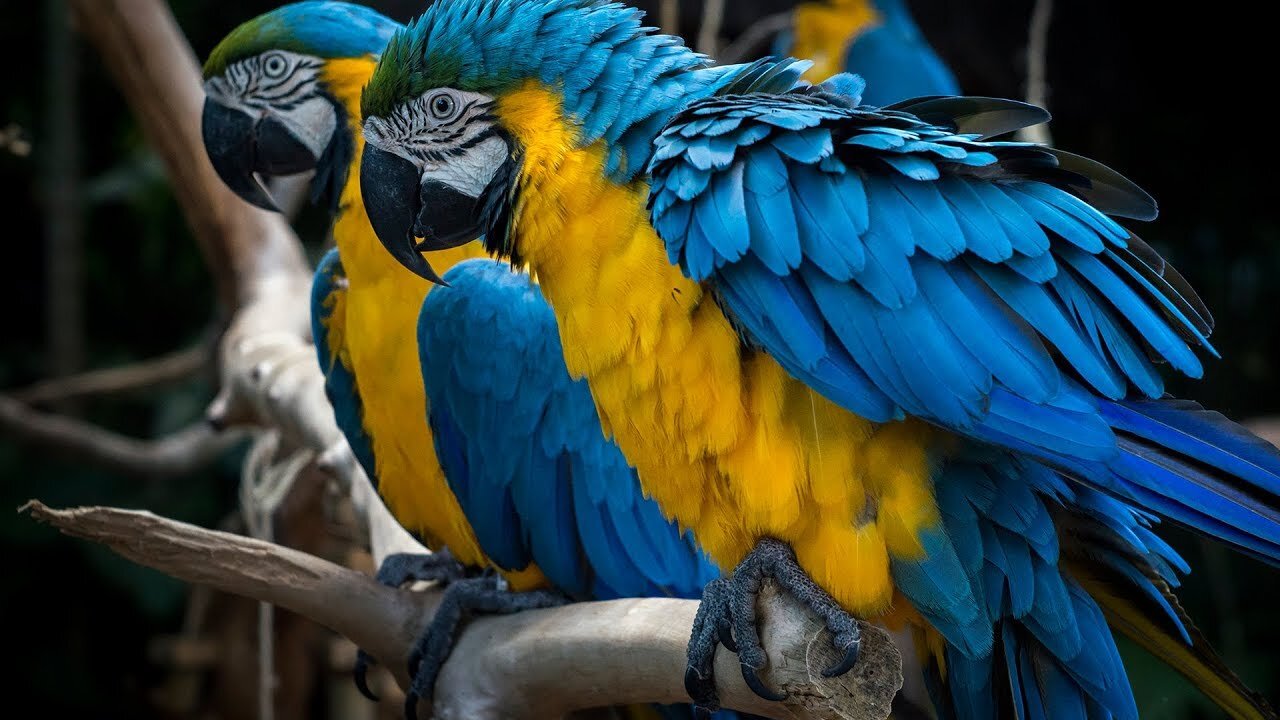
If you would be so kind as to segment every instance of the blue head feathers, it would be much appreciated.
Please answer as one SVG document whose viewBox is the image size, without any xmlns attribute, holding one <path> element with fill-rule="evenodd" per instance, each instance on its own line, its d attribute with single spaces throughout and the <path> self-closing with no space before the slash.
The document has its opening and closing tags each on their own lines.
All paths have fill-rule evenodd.
<svg viewBox="0 0 1280 720">
<path fill-rule="evenodd" d="M 222 74 L 232 63 L 272 49 L 285 50 L 325 58 L 350 58 L 378 55 L 400 25 L 366 6 L 328 0 L 314 0 L 286 5 L 247 21 L 235 29 L 213 49 L 204 67 L 205 79 Z"/>
<path fill-rule="evenodd" d="M 652 140 L 675 112 L 691 100 L 714 91 L 738 66 L 688 72 L 705 66 L 706 58 L 688 49 L 679 38 L 661 35 L 641 24 L 641 11 L 605 0 L 440 0 L 392 39 L 363 94 L 362 109 L 365 117 L 384 117 L 398 106 L 434 88 L 446 87 L 498 96 L 531 81 L 562 93 L 564 113 L 580 127 L 579 142 L 584 145 L 603 140 L 609 148 L 608 171 L 615 179 L 628 180 L 644 170 Z"/>
</svg>

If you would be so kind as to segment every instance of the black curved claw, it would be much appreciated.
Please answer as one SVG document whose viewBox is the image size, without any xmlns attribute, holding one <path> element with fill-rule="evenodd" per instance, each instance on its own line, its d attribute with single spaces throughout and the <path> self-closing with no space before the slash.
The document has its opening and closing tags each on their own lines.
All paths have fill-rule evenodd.
<svg viewBox="0 0 1280 720">
<path fill-rule="evenodd" d="M 685 687 L 695 704 L 695 711 L 709 713 L 719 708 L 719 702 L 715 687 L 713 660 L 717 642 L 738 655 L 744 681 L 757 696 L 770 701 L 783 701 L 787 694 L 767 686 L 758 674 L 768 665 L 768 658 L 761 643 L 756 622 L 755 601 L 765 579 L 771 579 L 781 588 L 822 617 L 833 636 L 833 645 L 843 653 L 842 660 L 822 672 L 828 678 L 849 672 L 857 662 L 860 645 L 860 631 L 854 618 L 812 580 L 798 564 L 794 553 L 787 544 L 765 537 L 742 561 L 731 576 L 715 580 L 707 585 L 696 617 L 688 651 L 689 665 L 685 675 Z"/>
<path fill-rule="evenodd" d="M 758 696 L 766 700 L 778 702 L 785 700 L 789 695 L 781 691 L 776 691 L 769 687 L 759 678 L 757 669 L 744 662 L 740 664 L 743 678 L 748 687 Z"/>
<path fill-rule="evenodd" d="M 827 678 L 840 676 L 852 670 L 856 664 L 860 654 L 860 643 L 855 642 L 846 647 L 842 660 L 834 665 L 823 670 L 822 675 Z"/>
<path fill-rule="evenodd" d="M 737 643 L 733 637 L 732 627 L 733 625 L 732 620 L 728 613 L 723 613 L 717 619 L 717 635 L 720 643 L 728 650 L 736 654 L 740 651 Z"/>
<path fill-rule="evenodd" d="M 467 570 L 445 549 L 432 554 L 412 553 L 398 553 L 387 556 L 377 570 L 376 579 L 381 585 L 397 588 L 413 581 L 435 582 L 447 584 L 466 577 Z M 369 700 L 377 702 L 381 699 L 369 687 L 367 677 L 368 669 L 378 662 L 365 651 L 359 649 L 353 669 L 353 680 L 359 692 Z"/>
<path fill-rule="evenodd" d="M 358 650 L 356 660 L 353 669 L 353 676 L 354 682 L 359 692 L 367 699 L 374 702 L 380 702 L 379 696 L 370 689 L 367 683 L 367 671 L 371 666 L 376 664 L 376 660 L 362 649 Z"/>
</svg>

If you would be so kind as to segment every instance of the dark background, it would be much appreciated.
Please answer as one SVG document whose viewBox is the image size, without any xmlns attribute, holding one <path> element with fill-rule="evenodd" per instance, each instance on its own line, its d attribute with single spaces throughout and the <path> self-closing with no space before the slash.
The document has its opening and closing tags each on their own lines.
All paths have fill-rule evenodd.
<svg viewBox="0 0 1280 720">
<path fill-rule="evenodd" d="M 1241 419 L 1280 414 L 1280 285 L 1280 224 L 1276 217 L 1273 27 L 1244 3 L 1220 3 L 1179 10 L 1175 4 L 1073 0 L 1057 3 L 1050 32 L 1048 78 L 1055 144 L 1106 162 L 1148 189 L 1161 204 L 1161 218 L 1137 231 L 1185 273 L 1217 317 L 1214 341 L 1225 359 L 1209 362 L 1202 383 L 1174 381 L 1170 389 Z M 47 376 L 55 369 L 125 364 L 194 343 L 218 321 L 211 283 L 155 158 L 93 50 L 73 36 L 69 52 L 60 50 L 46 1 L 0 0 L 0 136 L 20 140 L 0 143 L 3 332 L 0 389 L 17 388 Z M 123 561 L 96 546 L 69 540 L 10 511 L 32 496 L 57 506 L 101 503 L 141 507 L 209 527 L 233 514 L 239 460 L 235 453 L 195 476 L 161 481 L 114 474 L 0 437 L 0 533 L 6 572 L 0 588 L 9 669 L 0 676 L 13 697 L 36 698 L 35 711 L 50 717 L 133 718 L 173 715 L 157 709 L 156 691 L 171 670 L 148 655 L 151 638 L 179 630 L 189 592 L 181 584 Z M 1195 568 L 1181 595 L 1205 633 L 1252 686 L 1275 700 L 1280 679 L 1280 573 L 1170 529 L 1167 534 Z M 913 0 L 913 13 L 970 94 L 1022 97 L 1029 1 Z M 71 412 L 139 438 L 163 435 L 198 419 L 215 388 L 207 373 L 159 393 L 78 403 Z M 1216 717 L 1219 713 L 1141 651 L 1125 645 L 1129 671 L 1146 718 Z M 72 315 L 51 316 L 50 293 L 75 292 L 49 283 L 46 233 L 50 216 L 80 218 L 84 263 Z M 172 7 L 200 58 L 234 25 L 277 4 L 264 0 L 174 0 Z M 787 3 L 729 0 L 728 35 Z M 58 107 L 71 114 L 70 134 L 80 143 L 78 169 L 59 159 L 58 130 L 51 122 Z M 65 320 L 75 326 L 71 348 L 50 352 L 48 327 Z M 402 20 L 422 6 L 419 1 L 370 2 Z M 322 236 L 324 221 L 311 212 L 301 221 L 305 236 Z M 68 71 L 78 73 L 71 99 L 52 91 Z M 692 37 L 700 2 L 686 0 L 685 34 Z M 324 717 L 324 696 L 317 690 L 308 716 Z M 203 709 L 202 718 L 237 713 Z"/>
</svg>

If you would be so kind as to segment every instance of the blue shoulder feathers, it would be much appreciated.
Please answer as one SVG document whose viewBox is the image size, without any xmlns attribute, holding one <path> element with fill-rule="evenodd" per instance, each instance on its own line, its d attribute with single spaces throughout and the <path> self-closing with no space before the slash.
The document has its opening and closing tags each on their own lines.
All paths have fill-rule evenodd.
<svg viewBox="0 0 1280 720">
<path fill-rule="evenodd" d="M 430 292 L 420 315 L 418 339 L 431 422 L 444 471 L 486 553 L 505 569 L 520 569 L 534 561 L 558 588 L 578 598 L 599 598 L 665 595 L 696 597 L 718 571 L 697 549 L 690 538 L 662 516 L 656 504 L 642 496 L 638 481 L 619 449 L 604 437 L 587 384 L 572 380 L 565 369 L 553 312 L 529 277 L 495 261 L 473 260 L 456 265 L 445 277 L 450 285 Z"/>
</svg>

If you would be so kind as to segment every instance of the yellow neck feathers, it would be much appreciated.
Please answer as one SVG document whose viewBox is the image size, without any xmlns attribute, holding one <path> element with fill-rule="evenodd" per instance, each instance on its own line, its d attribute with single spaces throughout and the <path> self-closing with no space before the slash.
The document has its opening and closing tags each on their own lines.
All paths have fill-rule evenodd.
<svg viewBox="0 0 1280 720">
<path fill-rule="evenodd" d="M 513 221 L 517 246 L 555 311 L 570 373 L 589 380 L 604 426 L 638 470 L 644 490 L 694 535 L 719 565 L 732 568 L 764 535 L 789 541 L 813 578 L 847 607 L 868 617 L 884 611 L 892 601 L 888 557 L 920 556 L 919 531 L 938 522 L 931 487 L 927 428 L 906 422 L 878 427 L 839 408 L 788 375 L 770 356 L 745 347 L 712 296 L 671 264 L 646 215 L 647 185 L 643 180 L 620 186 L 606 178 L 602 145 L 579 147 L 576 127 L 564 117 L 557 93 L 531 82 L 499 99 L 497 116 L 524 151 Z"/>
<path fill-rule="evenodd" d="M 324 67 L 324 80 L 331 95 L 346 108 L 354 151 L 333 231 L 348 281 L 344 302 L 334 310 L 344 312 L 340 321 L 345 352 L 340 357 L 350 364 L 362 402 L 362 420 L 373 447 L 379 491 L 402 526 L 423 536 L 432 546 L 447 545 L 462 562 L 477 565 L 486 562 L 469 525 L 440 468 L 426 416 L 427 405 L 417 353 L 416 330 L 419 309 L 431 285 L 401 266 L 381 245 L 371 227 L 362 200 L 359 179 L 359 160 L 363 145 L 358 97 L 375 64 L 372 58 L 329 60 Z M 463 259 L 482 254 L 478 242 L 462 248 L 431 256 L 431 261 L 442 273 Z"/>
</svg>

